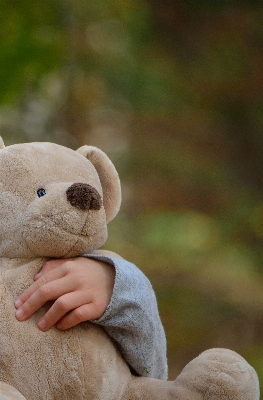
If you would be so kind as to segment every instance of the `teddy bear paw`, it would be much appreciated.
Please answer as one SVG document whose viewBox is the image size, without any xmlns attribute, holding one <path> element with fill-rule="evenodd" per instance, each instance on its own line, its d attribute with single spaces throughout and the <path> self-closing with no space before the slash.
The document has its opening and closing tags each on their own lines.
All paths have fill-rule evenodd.
<svg viewBox="0 0 263 400">
<path fill-rule="evenodd" d="M 211 349 L 204 352 L 187 365 L 177 379 L 177 384 L 181 384 L 186 387 L 192 386 L 192 390 L 196 393 L 196 398 L 204 400 L 259 400 L 259 384 L 257 375 L 254 369 L 247 363 L 245 359 L 235 352 L 227 349 Z"/>
</svg>

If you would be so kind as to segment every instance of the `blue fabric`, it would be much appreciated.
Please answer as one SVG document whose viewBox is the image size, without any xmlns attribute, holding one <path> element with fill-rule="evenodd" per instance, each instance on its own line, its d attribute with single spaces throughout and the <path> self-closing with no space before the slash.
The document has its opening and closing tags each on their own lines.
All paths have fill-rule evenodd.
<svg viewBox="0 0 263 400">
<path fill-rule="evenodd" d="M 123 259 L 90 254 L 86 254 L 83 256 L 106 262 L 115 267 L 116 273 L 113 293 L 111 301 L 104 314 L 101 318 L 92 322 L 104 327 L 105 331 L 112 337 L 117 344 L 124 358 L 136 373 L 141 376 L 156 378 L 166 380 L 167 374 L 166 338 L 159 314 L 157 304 L 156 297 L 150 282 L 142 272 L 133 264 Z"/>
</svg>

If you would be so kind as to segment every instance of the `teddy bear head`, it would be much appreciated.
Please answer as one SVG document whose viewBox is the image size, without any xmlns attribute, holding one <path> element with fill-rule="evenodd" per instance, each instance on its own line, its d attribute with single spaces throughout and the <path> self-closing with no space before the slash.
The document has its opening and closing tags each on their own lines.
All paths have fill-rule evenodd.
<svg viewBox="0 0 263 400">
<path fill-rule="evenodd" d="M 120 208 L 121 196 L 120 182 L 115 168 L 105 153 L 95 147 L 84 146 L 75 151 L 53 143 L 24 143 L 5 147 L 2 138 L 0 138 L 0 256 L 11 258 L 58 257 L 73 257 L 98 248 L 107 240 L 107 223 L 114 218 Z"/>
</svg>

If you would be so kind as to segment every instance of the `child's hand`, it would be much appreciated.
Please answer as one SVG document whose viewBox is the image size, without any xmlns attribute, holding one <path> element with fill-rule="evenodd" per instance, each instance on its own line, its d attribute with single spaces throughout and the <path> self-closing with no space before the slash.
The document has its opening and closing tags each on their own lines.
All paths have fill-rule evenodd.
<svg viewBox="0 0 263 400">
<path fill-rule="evenodd" d="M 46 262 L 41 271 L 34 278 L 35 282 L 26 290 L 21 294 L 15 302 L 16 312 L 16 317 L 19 321 L 23 321 L 27 319 L 36 311 L 47 302 L 51 300 L 56 300 L 47 312 L 38 322 L 38 328 L 43 331 L 46 331 L 55 324 L 58 329 L 65 330 L 83 321 L 99 319 L 102 316 L 110 302 L 113 290 L 115 275 L 115 268 L 109 264 L 99 261 L 82 257 L 72 259 L 59 259 Z"/>
</svg>

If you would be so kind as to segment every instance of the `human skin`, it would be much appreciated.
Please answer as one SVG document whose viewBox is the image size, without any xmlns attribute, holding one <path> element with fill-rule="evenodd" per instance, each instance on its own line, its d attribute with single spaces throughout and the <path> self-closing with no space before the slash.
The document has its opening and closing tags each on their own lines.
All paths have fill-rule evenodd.
<svg viewBox="0 0 263 400">
<path fill-rule="evenodd" d="M 47 312 L 37 323 L 38 327 L 41 331 L 47 331 L 54 325 L 61 330 L 65 330 L 81 322 L 101 318 L 110 302 L 113 290 L 115 275 L 115 268 L 111 265 L 107 263 L 83 257 L 66 259 L 55 259 L 46 262 L 41 270 L 34 278 L 34 283 L 23 292 L 15 301 L 16 312 L 15 314 L 18 321 L 25 321 L 36 311 L 46 303 L 52 299 L 54 302 Z"/>
</svg>

